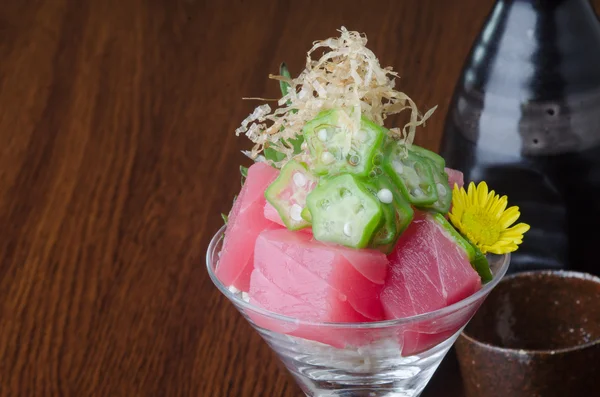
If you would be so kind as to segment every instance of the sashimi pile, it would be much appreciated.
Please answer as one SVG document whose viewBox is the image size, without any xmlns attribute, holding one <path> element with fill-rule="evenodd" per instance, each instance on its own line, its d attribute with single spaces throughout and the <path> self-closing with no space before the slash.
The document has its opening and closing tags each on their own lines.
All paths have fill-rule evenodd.
<svg viewBox="0 0 600 397">
<path fill-rule="evenodd" d="M 297 324 L 257 316 L 254 321 L 262 327 L 343 348 L 364 342 L 351 338 L 331 337 L 318 323 L 362 323 L 403 318 L 437 310 L 460 301 L 478 291 L 492 276 L 486 256 L 487 252 L 497 254 L 515 250 L 527 228 L 521 224 L 508 228 L 516 219 L 513 208 L 506 209 L 506 199 L 472 185 L 465 191 L 461 172 L 447 168 L 443 157 L 412 142 L 417 128 L 432 115 L 434 108 L 422 115 L 407 95 L 394 89 L 395 73 L 389 68 L 380 68 L 378 59 L 365 47 L 366 37 L 342 28 L 340 37 L 316 43 L 308 53 L 306 68 L 297 78 L 292 78 L 283 63 L 277 78 L 283 95 L 275 112 L 267 105 L 260 105 L 235 132 L 248 136 L 255 146 L 246 153 L 254 162 L 248 169 L 242 167 L 243 184 L 226 219 L 226 229 L 216 273 L 218 279 L 234 293 L 241 293 L 250 305 L 299 320 Z M 425 337 L 416 332 L 412 341 L 405 341 L 407 355 L 423 350 L 456 332 L 451 330 L 436 338 Z M 386 128 L 383 121 L 388 115 L 409 111 L 409 122 L 402 128 Z M 326 51 L 319 60 L 312 60 L 311 56 L 318 48 Z M 487 227 L 491 218 L 505 228 Z M 469 207 L 477 201 L 481 207 Z"/>
</svg>

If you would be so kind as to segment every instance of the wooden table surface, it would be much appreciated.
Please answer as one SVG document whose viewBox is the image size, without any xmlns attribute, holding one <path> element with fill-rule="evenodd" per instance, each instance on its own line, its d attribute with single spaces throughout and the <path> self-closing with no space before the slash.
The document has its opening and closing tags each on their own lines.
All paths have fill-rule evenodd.
<svg viewBox="0 0 600 397">
<path fill-rule="evenodd" d="M 437 150 L 444 117 L 462 62 L 493 0 L 290 1 L 112 0 L 4 0 L 0 2 L 0 396 L 283 396 L 300 396 L 300 391 L 263 342 L 212 284 L 205 269 L 204 255 L 210 238 L 222 224 L 220 212 L 227 212 L 239 185 L 239 165 L 249 163 L 239 152 L 250 144 L 233 131 L 256 104 L 240 99 L 246 96 L 277 97 L 278 85 L 267 78 L 285 60 L 295 74 L 303 67 L 305 53 L 313 41 L 335 35 L 341 26 L 364 32 L 383 65 L 391 65 L 402 77 L 398 85 L 424 108 L 439 104 L 437 113 L 415 139 L 417 143 Z M 460 396 L 460 378 L 450 356 L 423 396 Z"/>
</svg>

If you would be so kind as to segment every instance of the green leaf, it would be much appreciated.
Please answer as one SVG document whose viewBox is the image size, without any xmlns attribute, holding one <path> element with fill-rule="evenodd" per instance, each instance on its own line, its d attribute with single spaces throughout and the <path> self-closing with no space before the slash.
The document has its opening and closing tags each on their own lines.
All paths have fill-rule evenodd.
<svg viewBox="0 0 600 397">
<path fill-rule="evenodd" d="M 226 226 L 228 222 L 228 216 L 226 214 L 222 213 L 221 212 L 221 216 L 225 224 Z"/>
<path fill-rule="evenodd" d="M 282 153 L 274 149 L 269 147 L 264 147 L 263 154 L 267 160 L 275 162 L 281 162 L 287 157 Z M 293 147 L 294 154 L 300 153 L 302 149 L 301 146 L 304 141 L 304 136 L 300 135 L 293 139 L 290 139 L 286 142 Z M 291 79 L 291 75 L 289 71 L 285 62 L 282 62 L 279 69 L 280 75 L 285 77 Z M 279 83 L 282 96 L 284 96 L 288 94 L 290 88 L 290 84 L 281 80 Z M 295 108 L 292 112 L 296 112 Z M 288 100 L 288 105 L 290 102 Z"/>
<path fill-rule="evenodd" d="M 263 152 L 266 159 L 276 162 L 282 161 L 287 157 L 282 153 L 270 147 L 266 147 Z M 301 135 L 293 139 L 287 140 L 288 144 L 292 146 L 295 154 L 299 154 L 302 150 L 301 146 L 304 141 L 304 137 Z"/>
<path fill-rule="evenodd" d="M 288 78 L 291 79 L 291 75 L 285 63 L 286 62 L 282 62 L 280 66 L 280 75 Z M 280 89 L 283 97 L 289 93 L 289 89 L 291 88 L 289 83 L 282 81 L 280 81 Z M 293 112 L 291 113 L 296 113 L 298 109 L 293 109 L 289 111 Z M 291 101 L 289 99 L 287 102 L 287 106 L 291 105 Z"/>
<path fill-rule="evenodd" d="M 285 159 L 286 157 L 283 153 L 279 152 L 274 149 L 267 147 L 269 148 L 265 148 L 263 153 L 266 159 L 276 162 L 279 162 Z"/>
<path fill-rule="evenodd" d="M 289 142 L 293 147 L 294 149 L 294 154 L 298 154 L 302 151 L 301 146 L 304 141 L 304 137 L 303 135 L 299 135 L 298 137 L 294 139 L 290 139 Z"/>
<path fill-rule="evenodd" d="M 285 62 L 282 62 L 280 66 L 280 75 L 291 79 L 291 76 L 289 71 Z M 282 81 L 279 82 L 280 85 L 280 89 L 282 93 L 282 97 L 288 94 L 290 88 L 290 84 L 286 82 Z"/>
<path fill-rule="evenodd" d="M 243 187 L 243 183 L 244 184 L 248 174 L 248 168 L 243 166 L 240 166 L 241 180 L 241 184 Z"/>
<path fill-rule="evenodd" d="M 474 256 L 471 260 L 472 265 L 479 275 L 481 279 L 484 284 L 492 280 L 493 276 L 490 269 L 489 263 L 485 254 L 483 254 L 475 244 L 471 244 L 475 252 Z"/>
</svg>

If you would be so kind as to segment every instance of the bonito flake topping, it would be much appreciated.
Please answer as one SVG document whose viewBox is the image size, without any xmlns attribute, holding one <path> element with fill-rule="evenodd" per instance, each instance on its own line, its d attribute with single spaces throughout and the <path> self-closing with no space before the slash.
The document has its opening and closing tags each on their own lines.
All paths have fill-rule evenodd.
<svg viewBox="0 0 600 397">
<path fill-rule="evenodd" d="M 297 78 L 290 78 L 271 74 L 270 78 L 286 82 L 290 85 L 287 95 L 283 96 L 278 102 L 279 107 L 274 110 L 267 104 L 260 105 L 246 118 L 236 130 L 236 135 L 245 134 L 255 145 L 247 155 L 256 161 L 267 146 L 285 155 L 284 159 L 278 162 L 268 161 L 274 165 L 279 167 L 296 156 L 304 156 L 304 153 L 294 154 L 294 146 L 289 142 L 301 136 L 303 126 L 321 111 L 334 108 L 343 108 L 348 116 L 347 123 L 348 138 L 349 142 L 354 132 L 360 130 L 360 116 L 364 115 L 375 123 L 382 125 L 387 116 L 410 110 L 410 120 L 402 129 L 396 128 L 390 129 L 390 134 L 393 138 L 403 141 L 408 148 L 413 143 L 416 128 L 425 122 L 435 110 L 437 106 L 421 115 L 412 99 L 404 93 L 394 89 L 397 73 L 390 67 L 382 68 L 373 52 L 366 47 L 367 37 L 343 27 L 339 30 L 340 37 L 317 41 L 307 53 L 306 66 Z M 316 61 L 310 56 L 321 47 L 325 50 L 322 56 Z"/>
</svg>

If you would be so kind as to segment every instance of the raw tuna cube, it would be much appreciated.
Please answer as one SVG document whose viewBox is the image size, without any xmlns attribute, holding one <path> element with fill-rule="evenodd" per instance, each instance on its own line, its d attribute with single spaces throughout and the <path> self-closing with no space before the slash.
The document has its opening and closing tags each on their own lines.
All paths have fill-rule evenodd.
<svg viewBox="0 0 600 397">
<path fill-rule="evenodd" d="M 386 318 L 389 319 L 409 317 L 414 315 L 436 310 L 445 306 L 445 301 L 439 286 L 434 284 L 428 277 L 424 276 L 424 272 L 420 269 L 411 270 L 402 268 L 396 263 L 390 265 L 390 275 L 382 293 L 381 298 Z"/>
<path fill-rule="evenodd" d="M 296 318 L 301 316 L 306 318 L 307 321 L 314 321 L 323 318 L 323 313 L 319 312 L 318 308 L 306 305 L 299 299 L 289 294 L 267 279 L 260 270 L 254 269 L 251 276 L 249 295 L 250 303 L 256 306 L 261 307 L 272 312 Z M 292 332 L 298 328 L 297 323 L 277 321 L 271 320 L 262 316 L 255 318 L 255 322 L 259 325 L 270 330 L 285 333 Z"/>
<path fill-rule="evenodd" d="M 373 282 L 353 266 L 347 258 L 352 258 L 354 253 L 359 251 L 336 246 L 326 245 L 313 239 L 311 235 L 291 231 L 283 229 L 262 232 L 256 241 L 255 254 L 255 268 L 260 270 L 265 276 L 280 288 L 311 305 L 323 305 L 330 312 L 326 321 L 343 322 L 356 322 L 353 311 L 372 320 L 383 320 L 383 311 L 379 297 L 383 284 L 383 277 L 379 283 Z M 365 251 L 356 261 L 363 268 L 376 275 L 380 274 L 383 270 L 371 270 L 370 267 L 386 269 L 388 260 L 378 251 Z M 366 255 L 371 255 L 372 261 L 370 266 L 364 263 Z"/>
<path fill-rule="evenodd" d="M 430 214 L 415 210 L 415 218 L 409 227 L 402 235 L 393 253 L 389 255 L 390 267 L 381 299 L 386 315 L 389 319 L 406 317 L 436 310 L 456 302 L 469 296 L 481 287 L 480 277 L 470 264 L 467 254 L 436 219 Z M 404 346 L 403 354 L 408 355 L 424 350 L 440 342 L 458 330 L 462 324 L 451 327 L 446 327 L 438 333 L 431 329 L 422 332 L 418 328 L 405 333 L 403 339 Z"/>
<path fill-rule="evenodd" d="M 424 321 L 420 321 L 407 326 L 400 335 L 403 356 L 408 356 L 416 354 L 432 348 L 457 333 L 471 318 L 480 306 L 481 301 L 474 302 L 457 310 L 445 315 L 443 318 L 436 318 Z"/>
<path fill-rule="evenodd" d="M 281 219 L 276 209 L 267 201 L 265 204 L 263 212 L 265 218 L 273 222 L 285 227 L 285 225 Z"/>
<path fill-rule="evenodd" d="M 464 186 L 464 177 L 462 172 L 460 171 L 449 168 L 445 168 L 445 172 L 446 172 L 448 176 L 450 189 L 454 188 L 455 183 L 458 184 L 459 189 L 460 188 Z"/>
<path fill-rule="evenodd" d="M 306 322 L 321 322 L 329 319 L 328 312 L 307 304 L 303 301 L 289 294 L 266 278 L 258 268 L 252 272 L 249 295 L 250 299 L 249 304 L 297 319 L 301 318 Z M 323 327 L 294 320 L 287 321 L 273 318 L 251 310 L 246 310 L 246 313 L 255 324 L 265 329 L 324 343 L 341 349 L 349 345 L 357 345 L 370 342 L 368 338 L 361 333 L 341 328 Z"/>
<path fill-rule="evenodd" d="M 225 286 L 233 286 L 242 291 L 248 291 L 253 264 L 253 254 L 256 238 L 260 232 L 270 227 L 278 226 L 265 218 L 263 212 L 266 201 L 264 194 L 266 188 L 278 176 L 278 170 L 264 163 L 255 163 L 249 168 L 246 180 L 228 217 L 228 222 L 218 266 L 215 273 Z"/>
<path fill-rule="evenodd" d="M 306 270 L 301 267 L 289 266 L 291 263 L 280 263 L 284 268 L 274 282 L 272 273 L 264 273 L 262 268 L 257 267 L 253 272 L 252 277 L 260 277 L 254 273 L 260 273 L 271 285 L 263 285 L 262 290 L 264 295 L 269 291 L 274 300 L 266 301 L 255 296 L 257 290 L 256 286 L 251 283 L 249 296 L 251 300 L 254 299 L 261 302 L 261 307 L 277 313 L 307 321 L 330 322 L 364 322 L 369 320 L 356 312 L 348 302 L 344 300 L 342 295 L 317 277 L 308 275 Z M 309 294 L 304 292 L 308 284 L 313 285 L 313 291 Z M 299 283 L 293 282 L 296 277 Z"/>
<path fill-rule="evenodd" d="M 336 248 L 338 252 L 342 254 L 359 273 L 372 282 L 378 284 L 384 284 L 388 271 L 389 261 L 384 254 L 377 250 L 363 249 L 359 250 L 338 246 Z"/>
</svg>

